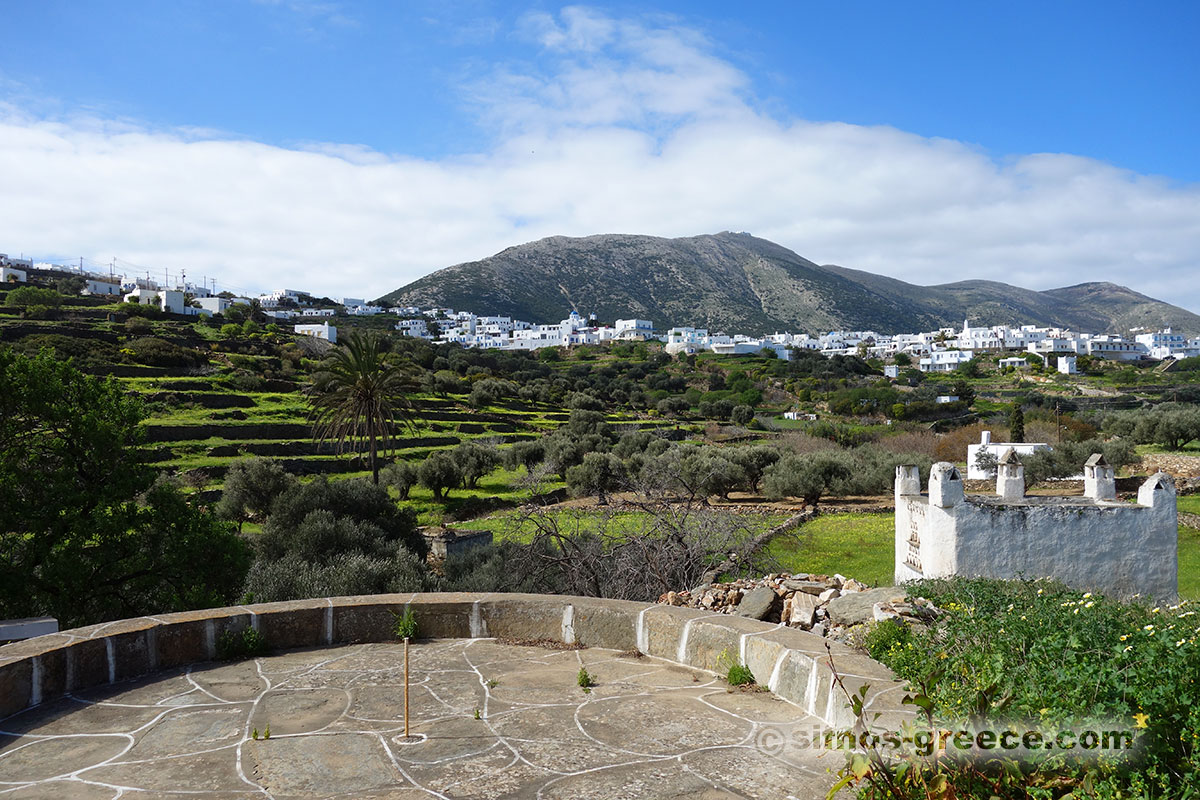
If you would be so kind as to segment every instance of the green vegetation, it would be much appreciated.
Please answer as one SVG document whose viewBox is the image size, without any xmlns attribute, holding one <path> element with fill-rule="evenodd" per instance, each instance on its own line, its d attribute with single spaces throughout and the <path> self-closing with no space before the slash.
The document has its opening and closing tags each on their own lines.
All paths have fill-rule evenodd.
<svg viewBox="0 0 1200 800">
<path fill-rule="evenodd" d="M 894 561 L 894 514 L 862 514 L 852 513 L 818 517 L 795 531 L 778 536 L 768 545 L 767 556 L 789 572 L 833 575 L 839 573 L 873 585 L 889 585 L 893 583 Z"/>
<path fill-rule="evenodd" d="M 1200 530 L 1180 525 L 1178 536 L 1178 590 L 1180 598 L 1194 602 L 1200 602 Z M 1200 495 L 1182 499 L 1200 500 Z"/>
<path fill-rule="evenodd" d="M 762 356 L 667 356 L 655 342 L 521 352 L 473 350 L 393 336 L 388 318 L 338 318 L 342 347 L 282 332 L 252 307 L 235 306 L 223 319 L 180 318 L 146 307 L 61 295 L 52 320 L 7 303 L 17 290 L 0 287 L 0 333 L 15 355 L 34 357 L 44 348 L 86 372 L 114 376 L 143 408 L 124 447 L 140 490 L 128 493 L 143 525 L 162 520 L 152 537 L 131 524 L 129 539 L 98 534 L 129 546 L 114 563 L 128 562 L 140 576 L 122 594 L 60 616 L 66 624 L 158 609 L 347 592 L 437 589 L 557 591 L 648 599 L 698 580 L 705 570 L 736 553 L 732 575 L 764 570 L 840 572 L 874 583 L 891 582 L 891 517 L 825 517 L 753 554 L 744 548 L 800 502 L 828 504 L 830 498 L 889 494 L 895 464 L 962 459 L 981 428 L 1003 433 L 1019 414 L 1032 441 L 1063 441 L 1057 461 L 1027 466 L 1027 474 L 1064 474 L 1097 448 L 1116 464 L 1172 444 L 1198 452 L 1196 442 L 1169 438 L 1200 400 L 1200 371 L 1161 374 L 1142 367 L 1083 361 L 1089 375 L 1069 378 L 997 369 L 992 355 L 975 358 L 969 370 L 941 377 L 906 370 L 898 380 L 883 379 L 879 361 L 801 351 L 788 361 Z M 494 530 L 498 544 L 429 570 L 415 526 L 445 524 Z M 365 386 L 384 387 L 391 410 L 365 403 L 373 424 L 350 412 L 344 430 L 312 429 L 311 402 L 340 409 Z M 1180 589 L 1193 590 L 1195 539 L 1181 530 Z M 87 589 L 95 581 L 70 548 L 48 552 Z M 778 514 L 741 516 L 723 510 L 760 504 L 770 497 L 783 503 Z M 28 573 L 30 536 L 1 567 Z M 34 614 L 51 607 L 44 597 L 17 606 Z M 782 421 L 785 409 L 815 414 L 816 420 Z M 1114 398 L 1076 397 L 1085 384 Z M 68 508 L 86 497 L 56 490 Z M 1153 414 L 1113 411 L 1152 403 Z M 203 541 L 226 556 L 196 555 Z M 959 403 L 935 404 L 940 394 L 959 394 Z"/>
<path fill-rule="evenodd" d="M 412 414 L 411 404 L 407 396 L 411 380 L 405 369 L 394 359 L 388 357 L 391 351 L 390 340 L 376 333 L 352 331 L 345 336 L 342 345 L 334 349 L 313 376 L 309 389 L 315 438 L 319 442 L 333 441 L 340 454 L 350 446 L 366 444 L 369 467 L 375 484 L 379 483 L 379 455 L 392 450 L 396 420 L 410 422 Z"/>
<path fill-rule="evenodd" d="M 139 399 L 127 396 L 115 381 L 90 377 L 45 353 L 30 358 L 0 347 L 0 525 L 4 545 L 0 568 L 0 616 L 15 618 L 52 615 L 66 627 L 110 619 L 225 604 L 234 598 L 247 564 L 247 550 L 230 527 L 192 505 L 176 485 L 143 465 L 137 447 L 144 408 Z"/>
<path fill-rule="evenodd" d="M 253 658 L 270 654 L 271 648 L 260 632 L 251 626 L 237 632 L 226 630 L 217 638 L 216 645 L 217 659 L 223 661 L 243 660 L 249 658 Z"/>
<path fill-rule="evenodd" d="M 740 664 L 731 664 L 726 673 L 726 680 L 729 685 L 734 686 L 741 686 L 754 685 L 756 680 L 751 670 L 747 666 Z"/>
<path fill-rule="evenodd" d="M 1200 651 L 1196 612 L 1188 605 L 1156 607 L 1122 604 L 1046 582 L 953 579 L 916 582 L 910 594 L 926 597 L 946 612 L 934 629 L 909 629 L 890 623 L 877 626 L 866 641 L 870 652 L 919 689 L 918 704 L 929 711 L 936 725 L 956 728 L 972 719 L 986 726 L 1014 724 L 1023 729 L 1101 730 L 1103 726 L 1134 729 L 1141 749 L 1137 761 L 1117 755 L 1095 763 L 1076 764 L 1053 751 L 1017 768 L 1004 768 L 1004 755 L 971 762 L 927 759 L 893 774 L 901 791 L 864 794 L 870 797 L 926 798 L 930 789 L 946 779 L 957 796 L 980 796 L 1019 797 L 1057 797 L 1074 788 L 1091 797 L 1180 797 L 1179 789 L 1200 783 Z M 882 775 L 876 772 L 868 785 L 882 783 Z"/>
<path fill-rule="evenodd" d="M 584 666 L 580 668 L 577 674 L 577 686 L 586 690 L 596 685 L 595 679 Z"/>
<path fill-rule="evenodd" d="M 411 610 L 406 608 L 402 614 L 394 615 L 394 619 L 393 632 L 397 639 L 404 640 L 416 638 L 418 631 L 418 625 L 415 616 Z"/>
</svg>

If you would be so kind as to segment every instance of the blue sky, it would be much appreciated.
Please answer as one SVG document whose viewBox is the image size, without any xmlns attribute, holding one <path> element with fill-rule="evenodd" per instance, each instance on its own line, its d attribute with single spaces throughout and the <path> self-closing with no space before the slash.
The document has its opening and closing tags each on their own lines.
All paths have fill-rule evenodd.
<svg viewBox="0 0 1200 800">
<path fill-rule="evenodd" d="M 321 291 L 379 295 L 430 270 L 545 235 L 632 232 L 671 236 L 740 228 L 775 240 L 814 260 L 879 271 L 921 284 L 984 276 L 1045 288 L 1088 280 L 1111 280 L 1200 309 L 1200 289 L 1174 290 L 1170 277 L 1196 268 L 1200 212 L 1200 3 L 1114 3 L 817 2 L 600 4 L 207 0 L 100 2 L 0 2 L 5 57 L 0 63 L 0 177 L 27 200 L 0 199 L 0 249 L 207 270 L 245 288 L 308 282 Z M 353 262 L 331 276 L 327 264 L 338 257 Z"/>
</svg>

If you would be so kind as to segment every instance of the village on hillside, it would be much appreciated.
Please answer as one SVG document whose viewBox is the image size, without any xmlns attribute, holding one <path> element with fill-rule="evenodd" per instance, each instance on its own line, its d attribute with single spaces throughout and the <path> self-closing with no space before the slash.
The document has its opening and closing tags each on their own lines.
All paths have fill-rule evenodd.
<svg viewBox="0 0 1200 800">
<path fill-rule="evenodd" d="M 759 354 L 766 350 L 787 361 L 793 349 L 818 351 L 824 355 L 856 355 L 900 362 L 884 368 L 886 377 L 897 378 L 900 366 L 913 362 L 922 373 L 954 372 L 978 353 L 1018 352 L 1023 354 L 1000 360 L 1000 368 L 1025 369 L 1035 357 L 1045 369 L 1075 375 L 1078 355 L 1114 361 L 1173 361 L 1200 355 L 1200 336 L 1190 338 L 1170 330 L 1130 330 L 1129 334 L 1076 332 L 1064 328 L 1032 325 L 973 326 L 966 319 L 961 329 L 947 328 L 924 332 L 885 334 L 872 331 L 833 331 L 815 336 L 785 332 L 759 337 L 681 326 L 659 332 L 650 319 L 617 319 L 611 325 L 599 323 L 594 314 L 585 318 L 574 308 L 563 321 L 546 324 L 452 308 L 374 305 L 354 296 L 320 297 L 306 291 L 286 288 L 248 298 L 214 290 L 181 277 L 168 287 L 149 278 L 91 272 L 79 267 L 35 262 L 0 253 L 0 282 L 26 282 L 34 269 L 55 278 L 64 275 L 78 277 L 80 294 L 96 296 L 121 296 L 124 301 L 157 307 L 161 311 L 185 315 L 220 315 L 233 305 L 256 303 L 266 316 L 278 321 L 294 321 L 294 332 L 336 342 L 337 326 L 316 321 L 342 315 L 357 316 L 396 315 L 395 329 L 405 336 L 483 349 L 521 350 L 655 339 L 665 344 L 668 355 L 712 352 L 721 355 Z"/>
</svg>

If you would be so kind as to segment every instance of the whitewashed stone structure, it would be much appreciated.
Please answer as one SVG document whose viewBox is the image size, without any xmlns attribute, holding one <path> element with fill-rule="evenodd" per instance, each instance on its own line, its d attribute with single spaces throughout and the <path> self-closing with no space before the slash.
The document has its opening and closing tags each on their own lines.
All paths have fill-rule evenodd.
<svg viewBox="0 0 1200 800">
<path fill-rule="evenodd" d="M 898 466 L 895 485 L 895 581 L 956 575 L 1002 578 L 1054 578 L 1067 585 L 1120 598 L 1138 595 L 1171 602 L 1177 598 L 1177 526 L 1175 489 L 1170 476 L 1160 472 L 1148 479 L 1139 490 L 1137 504 L 1117 502 L 1112 468 L 1100 457 L 1093 457 L 1085 467 L 1086 494 L 1082 497 L 1024 496 L 1022 467 L 1006 458 L 997 477 L 999 496 L 966 495 L 961 475 L 953 464 L 942 462 L 932 466 L 927 493 L 921 493 L 918 467 Z"/>
<path fill-rule="evenodd" d="M 991 431 L 981 431 L 980 443 L 968 445 L 967 466 L 967 478 L 971 480 L 985 480 L 994 477 L 994 472 L 981 466 L 979 459 L 980 453 L 986 453 L 995 456 L 997 460 L 1003 457 L 1006 451 L 1011 450 L 1018 456 L 1030 455 L 1039 450 L 1048 450 L 1052 448 L 1046 443 L 1033 443 L 993 442 Z"/>
</svg>

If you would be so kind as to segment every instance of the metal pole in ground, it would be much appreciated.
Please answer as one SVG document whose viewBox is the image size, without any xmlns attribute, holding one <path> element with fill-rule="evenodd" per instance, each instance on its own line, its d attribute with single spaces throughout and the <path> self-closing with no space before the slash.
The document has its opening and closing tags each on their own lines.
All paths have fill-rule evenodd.
<svg viewBox="0 0 1200 800">
<path fill-rule="evenodd" d="M 405 682 L 404 687 L 404 735 L 407 739 L 409 735 L 409 638 L 404 638 L 404 678 Z"/>
</svg>

